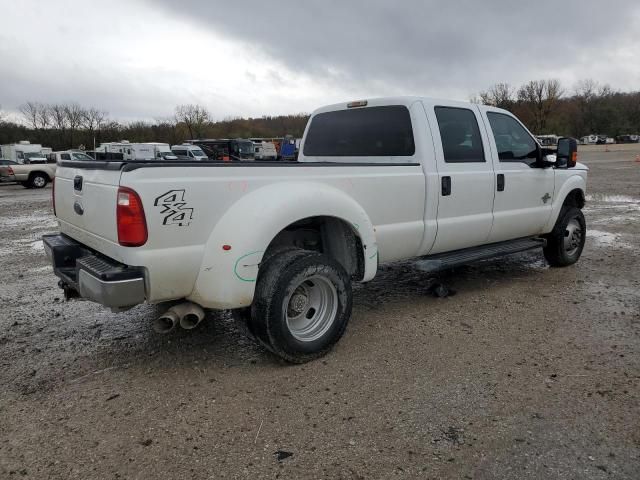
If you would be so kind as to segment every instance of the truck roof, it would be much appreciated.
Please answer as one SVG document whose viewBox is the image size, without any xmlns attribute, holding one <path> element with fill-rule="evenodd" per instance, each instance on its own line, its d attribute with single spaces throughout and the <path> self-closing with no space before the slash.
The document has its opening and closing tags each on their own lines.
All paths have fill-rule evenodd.
<svg viewBox="0 0 640 480">
<path fill-rule="evenodd" d="M 469 102 L 420 96 L 397 96 L 393 97 L 383 97 L 355 100 L 333 104 L 321 107 L 312 112 L 312 116 L 320 113 L 341 110 L 345 110 L 351 108 L 357 108 L 377 106 L 398 105 L 403 105 L 408 107 L 417 101 L 421 101 L 429 105 L 441 103 L 447 105 L 452 105 L 469 108 L 468 106 L 477 105 Z M 491 108 L 491 110 L 502 110 L 494 107 L 490 107 L 483 105 L 478 105 L 486 108 Z"/>
</svg>

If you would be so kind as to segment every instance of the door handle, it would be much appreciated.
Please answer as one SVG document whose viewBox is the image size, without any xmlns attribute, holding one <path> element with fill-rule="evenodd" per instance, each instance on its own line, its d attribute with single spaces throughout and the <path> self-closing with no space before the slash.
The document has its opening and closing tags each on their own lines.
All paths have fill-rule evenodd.
<svg viewBox="0 0 640 480">
<path fill-rule="evenodd" d="M 449 196 L 451 193 L 451 177 L 449 176 L 443 176 L 441 180 L 442 192 L 442 196 Z"/>
<path fill-rule="evenodd" d="M 504 174 L 497 174 L 497 191 L 504 191 L 505 189 L 505 178 Z"/>
</svg>

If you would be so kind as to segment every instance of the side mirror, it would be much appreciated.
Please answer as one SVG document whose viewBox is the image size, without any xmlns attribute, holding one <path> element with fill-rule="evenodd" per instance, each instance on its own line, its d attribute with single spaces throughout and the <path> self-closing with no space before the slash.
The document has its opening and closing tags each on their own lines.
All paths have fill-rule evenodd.
<svg viewBox="0 0 640 480">
<path fill-rule="evenodd" d="M 571 138 L 563 137 L 558 140 L 557 151 L 557 166 L 563 167 L 570 168 L 575 166 L 577 162 L 577 140 Z"/>
</svg>

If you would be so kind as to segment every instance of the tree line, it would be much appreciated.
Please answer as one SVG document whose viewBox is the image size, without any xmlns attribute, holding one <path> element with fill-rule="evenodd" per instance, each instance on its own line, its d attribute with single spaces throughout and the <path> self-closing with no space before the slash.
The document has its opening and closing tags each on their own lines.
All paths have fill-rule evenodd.
<svg viewBox="0 0 640 480">
<path fill-rule="evenodd" d="M 0 144 L 13 143 L 24 139 L 60 150 L 82 146 L 89 150 L 102 142 L 125 140 L 132 142 L 160 141 L 175 145 L 194 138 L 232 138 L 302 136 L 308 118 L 307 114 L 300 114 L 254 118 L 231 118 L 214 122 L 211 114 L 204 106 L 189 104 L 176 106 L 172 116 L 152 121 L 138 121 L 123 123 L 110 118 L 108 113 L 98 108 L 81 106 L 77 103 L 51 104 L 29 101 L 19 107 L 22 122 L 10 121 L 0 107 Z M 507 83 L 497 83 L 471 98 L 472 102 L 496 106 L 514 112 L 534 134 L 554 134 L 578 138 L 590 134 L 603 134 L 614 137 L 619 135 L 640 133 L 640 91 L 622 92 L 592 80 L 583 80 L 568 90 L 556 79 L 532 80 L 516 88 Z"/>
<path fill-rule="evenodd" d="M 601 134 L 613 137 L 626 134 L 640 134 L 640 91 L 626 92 L 615 91 L 609 86 L 589 79 L 580 81 L 570 90 L 565 89 L 558 80 L 552 79 L 529 81 L 517 88 L 505 83 L 498 83 L 472 97 L 473 102 L 499 107 L 510 111 L 520 118 L 534 134 L 554 134 L 578 138 L 591 134 Z"/>
<path fill-rule="evenodd" d="M 110 119 L 107 112 L 93 107 L 84 107 L 76 103 L 50 104 L 29 101 L 19 107 L 22 122 L 9 121 L 7 116 L 0 111 L 0 144 L 15 143 L 23 139 L 59 150 L 83 147 L 87 150 L 91 150 L 102 142 L 126 140 L 133 142 L 164 142 L 172 145 L 196 138 L 245 138 L 254 137 L 275 138 L 287 135 L 301 137 L 309 116 L 304 114 L 277 116 L 267 116 L 259 118 L 230 118 L 220 121 L 213 121 L 210 112 L 203 106 L 192 104 L 180 105 L 176 107 L 172 116 L 152 121 L 136 121 L 125 123 Z"/>
</svg>

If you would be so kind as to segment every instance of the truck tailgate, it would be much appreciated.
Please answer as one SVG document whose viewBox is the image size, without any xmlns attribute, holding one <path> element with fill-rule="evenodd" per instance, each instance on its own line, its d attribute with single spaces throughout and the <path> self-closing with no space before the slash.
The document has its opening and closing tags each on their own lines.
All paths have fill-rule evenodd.
<svg viewBox="0 0 640 480">
<path fill-rule="evenodd" d="M 117 193 L 121 174 L 120 170 L 76 168 L 58 166 L 55 182 L 55 197 L 56 215 L 61 223 L 61 230 L 72 237 L 76 237 L 79 231 L 101 239 L 116 243 L 118 242 L 117 231 L 116 211 Z M 76 228 L 65 228 L 65 224 Z"/>
</svg>

